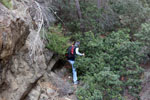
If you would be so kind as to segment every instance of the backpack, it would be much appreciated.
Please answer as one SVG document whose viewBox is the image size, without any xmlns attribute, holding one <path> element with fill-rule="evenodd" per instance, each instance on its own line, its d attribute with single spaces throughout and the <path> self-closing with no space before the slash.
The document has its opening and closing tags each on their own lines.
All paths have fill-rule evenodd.
<svg viewBox="0 0 150 100">
<path fill-rule="evenodd" d="M 71 46 L 67 49 L 66 57 L 69 58 L 74 58 L 75 56 L 75 46 L 73 45 Z"/>
</svg>

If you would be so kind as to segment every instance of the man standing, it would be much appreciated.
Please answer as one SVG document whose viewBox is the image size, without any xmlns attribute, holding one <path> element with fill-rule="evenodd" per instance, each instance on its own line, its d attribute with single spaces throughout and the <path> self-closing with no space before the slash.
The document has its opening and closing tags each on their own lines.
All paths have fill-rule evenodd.
<svg viewBox="0 0 150 100">
<path fill-rule="evenodd" d="M 75 59 L 76 55 L 83 56 L 84 56 L 84 53 L 80 53 L 79 50 L 80 42 L 74 42 L 76 43 L 72 44 L 73 45 L 69 47 L 68 50 L 68 54 L 67 58 L 69 62 L 72 66 L 73 80 L 73 81 L 74 84 L 78 84 L 77 76 L 77 72 L 75 66 L 74 67 Z"/>
</svg>

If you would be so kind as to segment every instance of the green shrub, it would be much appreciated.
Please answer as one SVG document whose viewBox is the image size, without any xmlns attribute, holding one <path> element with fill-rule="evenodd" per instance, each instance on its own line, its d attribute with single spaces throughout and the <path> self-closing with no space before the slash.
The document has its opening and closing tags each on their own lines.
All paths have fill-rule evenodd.
<svg viewBox="0 0 150 100">
<path fill-rule="evenodd" d="M 143 23 L 141 26 L 141 27 L 138 33 L 136 34 L 135 35 L 139 41 L 141 41 L 144 45 L 145 46 L 150 47 L 150 23 Z"/>
<path fill-rule="evenodd" d="M 140 46 L 139 42 L 131 42 L 128 34 L 129 30 L 120 30 L 116 32 L 113 32 L 104 37 L 98 36 L 95 37 L 93 33 L 91 32 L 87 32 L 83 37 L 79 35 L 78 38 L 80 37 L 81 45 L 83 47 L 80 47 L 82 52 L 85 52 L 86 56 L 87 57 L 81 58 L 83 57 L 77 59 L 76 65 L 78 69 L 79 75 L 81 75 L 80 78 L 84 80 L 84 86 L 79 89 L 77 93 L 80 100 L 124 100 L 123 96 L 123 92 L 127 89 L 131 92 L 131 95 L 134 95 L 136 99 L 137 97 L 138 99 L 138 94 L 140 90 L 139 84 L 141 83 L 140 76 L 142 72 L 143 71 L 141 67 L 139 67 L 139 62 L 141 57 L 138 53 L 140 50 Z M 121 78 L 124 77 L 123 81 Z"/>
<path fill-rule="evenodd" d="M 150 23 L 145 23 L 143 24 L 142 24 L 140 29 L 139 30 L 137 34 L 135 34 L 136 39 L 143 44 L 141 45 L 142 49 L 143 47 L 142 52 L 139 52 L 145 56 L 143 59 L 144 62 L 147 63 L 145 62 L 149 59 L 147 55 L 148 54 L 150 54 Z"/>
<path fill-rule="evenodd" d="M 12 8 L 11 0 L 0 0 L 0 2 L 8 8 Z"/>
<path fill-rule="evenodd" d="M 106 9 L 105 11 L 102 7 L 102 9 L 98 9 L 97 6 L 96 0 L 93 1 L 89 0 L 84 1 L 82 0 L 80 1 L 80 5 L 82 14 L 82 18 L 81 21 L 78 17 L 76 9 L 75 2 L 73 0 L 67 1 L 64 4 L 63 0 L 56 0 L 54 4 L 55 4 L 58 9 L 57 10 L 59 9 L 58 13 L 59 15 L 65 23 L 65 24 L 69 30 L 73 33 L 79 32 L 83 29 L 82 31 L 86 31 L 84 32 L 90 31 L 94 32 L 96 34 L 102 34 L 100 33 L 104 31 L 113 30 L 114 28 L 114 26 L 118 25 L 118 21 L 117 16 L 113 13 L 111 9 Z"/>
<path fill-rule="evenodd" d="M 46 36 L 48 42 L 46 46 L 48 48 L 56 53 L 60 55 L 64 55 L 67 49 L 69 44 L 68 45 L 69 41 L 70 38 L 69 37 L 65 37 L 63 34 L 62 29 L 59 27 L 54 26 L 56 27 L 51 27 L 49 30 L 47 35 Z"/>
<path fill-rule="evenodd" d="M 130 29 L 133 35 L 136 31 L 137 33 L 137 29 L 140 27 L 141 23 L 147 22 L 146 21 L 149 17 L 149 13 L 148 13 L 150 9 L 147 7 L 143 6 L 141 0 L 110 0 L 110 6 L 113 11 L 118 14 L 119 20 L 120 18 L 120 22 L 123 28 L 124 27 L 130 28 Z"/>
<path fill-rule="evenodd" d="M 87 1 L 82 0 L 80 1 L 80 5 L 82 16 L 83 19 L 79 20 L 78 15 L 77 17 L 75 2 L 72 0 L 64 2 L 64 0 L 56 0 L 56 3 L 59 16 L 60 16 L 69 30 L 73 33 L 80 32 L 81 30 L 81 25 L 82 27 L 84 32 L 91 31 L 95 34 L 100 34 L 116 30 L 119 28 L 129 28 L 131 31 L 131 37 L 135 33 L 142 23 L 146 22 L 147 19 L 149 19 L 149 13 L 150 9 L 142 4 L 143 0 L 102 0 L 102 2 L 105 2 L 103 6 L 99 10 L 97 7 L 97 0 L 85 0 Z M 147 4 L 149 0 L 145 0 L 146 4 Z"/>
<path fill-rule="evenodd" d="M 149 25 L 144 25 L 143 29 L 137 33 L 142 36 L 143 40 L 138 37 L 140 41 L 139 42 L 134 40 L 135 36 L 134 35 L 138 30 L 140 28 L 141 24 L 146 22 L 149 17 L 149 13 L 148 13 L 150 9 L 145 4 L 150 0 L 103 0 L 105 5 L 99 9 L 96 6 L 97 0 L 80 0 L 80 5 L 83 19 L 79 20 L 76 11 L 75 3 L 73 0 L 67 1 L 61 0 L 57 1 L 59 11 L 58 13 L 64 22 L 68 30 L 74 33 L 73 39 L 81 41 L 80 51 L 85 53 L 86 57 L 78 57 L 76 63 L 78 70 L 79 76 L 80 79 L 84 80 L 84 84 L 77 92 L 79 100 L 124 100 L 123 95 L 124 91 L 128 90 L 128 92 L 136 98 L 139 98 L 138 94 L 141 88 L 140 85 L 141 81 L 140 76 L 143 70 L 139 65 L 142 57 L 141 51 L 142 51 L 140 46 L 143 45 L 143 46 L 148 45 L 149 41 L 148 37 L 144 37 L 146 34 L 149 35 Z M 85 31 L 80 30 L 82 25 Z M 142 40 L 144 44 L 140 44 Z M 128 28 L 126 30 L 121 28 Z M 78 32 L 80 34 L 74 34 Z"/>
</svg>

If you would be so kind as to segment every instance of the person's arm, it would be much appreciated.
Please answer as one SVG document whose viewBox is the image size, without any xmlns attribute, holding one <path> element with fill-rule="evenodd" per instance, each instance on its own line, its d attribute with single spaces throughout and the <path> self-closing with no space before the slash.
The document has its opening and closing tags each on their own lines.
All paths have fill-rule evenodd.
<svg viewBox="0 0 150 100">
<path fill-rule="evenodd" d="M 84 56 L 84 53 L 80 53 L 79 50 L 79 48 L 75 48 L 77 49 L 75 50 L 77 55 L 82 56 Z"/>
</svg>

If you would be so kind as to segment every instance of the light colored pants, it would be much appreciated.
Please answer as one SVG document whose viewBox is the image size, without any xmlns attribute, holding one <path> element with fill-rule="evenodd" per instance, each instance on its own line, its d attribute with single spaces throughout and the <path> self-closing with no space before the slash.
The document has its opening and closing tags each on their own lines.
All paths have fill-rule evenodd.
<svg viewBox="0 0 150 100">
<path fill-rule="evenodd" d="M 74 62 L 76 61 L 68 60 L 69 62 L 72 66 L 73 79 L 74 84 L 77 84 L 78 83 L 77 78 L 77 72 L 75 67 L 74 66 Z"/>
</svg>

